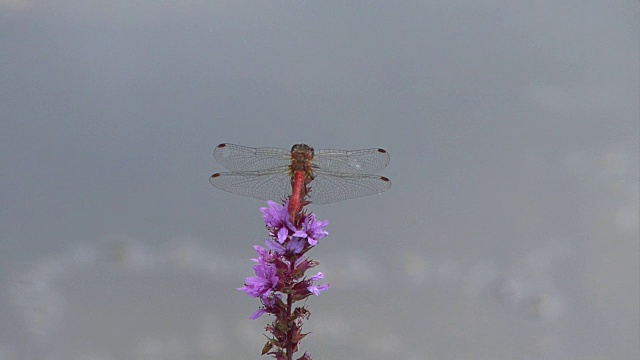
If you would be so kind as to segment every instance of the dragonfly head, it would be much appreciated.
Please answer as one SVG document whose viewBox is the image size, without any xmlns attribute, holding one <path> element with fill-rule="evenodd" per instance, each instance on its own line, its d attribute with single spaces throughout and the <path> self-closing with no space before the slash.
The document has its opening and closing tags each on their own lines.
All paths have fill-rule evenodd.
<svg viewBox="0 0 640 360">
<path fill-rule="evenodd" d="M 305 144 L 296 144 L 292 146 L 291 151 L 292 155 L 299 154 L 304 155 L 309 158 L 313 158 L 314 153 L 314 149 L 310 146 Z"/>
</svg>

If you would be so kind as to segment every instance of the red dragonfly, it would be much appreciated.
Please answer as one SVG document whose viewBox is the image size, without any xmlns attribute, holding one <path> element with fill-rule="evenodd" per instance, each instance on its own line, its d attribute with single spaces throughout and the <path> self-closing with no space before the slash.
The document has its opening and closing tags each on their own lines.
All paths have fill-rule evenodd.
<svg viewBox="0 0 640 360">
<path fill-rule="evenodd" d="M 265 200 L 276 200 L 289 198 L 288 210 L 292 221 L 296 221 L 303 206 L 312 202 L 320 204 L 331 203 L 347 199 L 382 193 L 392 186 L 388 178 L 374 174 L 382 170 L 389 162 L 390 158 L 386 150 L 377 148 L 351 151 L 339 150 L 316 150 L 306 144 L 296 144 L 289 150 L 277 148 L 254 148 L 226 143 L 222 143 L 214 150 L 214 158 L 231 172 L 215 173 L 210 178 L 210 183 L 219 189 L 233 193 Z"/>
</svg>

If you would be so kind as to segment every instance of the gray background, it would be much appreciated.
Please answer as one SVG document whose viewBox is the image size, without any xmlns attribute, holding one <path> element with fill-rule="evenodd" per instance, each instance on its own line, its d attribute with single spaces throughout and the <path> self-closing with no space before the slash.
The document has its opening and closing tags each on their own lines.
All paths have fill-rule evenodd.
<svg viewBox="0 0 640 360">
<path fill-rule="evenodd" d="M 354 149 L 382 146 L 391 153 L 391 163 L 382 173 L 393 181 L 392 189 L 381 195 L 310 208 L 321 219 L 329 219 L 329 235 L 310 255 L 320 262 L 332 289 L 307 301 L 313 315 L 304 329 L 313 332 L 301 345 L 317 359 L 636 359 L 640 358 L 638 181 L 639 87 L 639 2 L 631 1 L 296 2 L 1 0 L 0 5 L 0 190 L 1 195 L 0 284 L 0 359 L 100 359 L 259 359 L 266 319 L 247 320 L 259 302 L 236 290 L 251 273 L 252 246 L 267 237 L 259 210 L 264 202 L 219 191 L 208 184 L 208 176 L 224 169 L 213 160 L 212 151 L 219 142 L 288 148 L 299 141 L 320 148 Z"/>
</svg>

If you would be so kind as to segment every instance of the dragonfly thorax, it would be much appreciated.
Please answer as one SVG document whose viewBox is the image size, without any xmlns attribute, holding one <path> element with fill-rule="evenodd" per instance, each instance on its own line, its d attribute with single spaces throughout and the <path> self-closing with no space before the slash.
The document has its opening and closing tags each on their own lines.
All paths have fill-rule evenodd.
<svg viewBox="0 0 640 360">
<path fill-rule="evenodd" d="M 292 173 L 299 171 L 303 171 L 306 173 L 310 173 L 311 167 L 311 162 L 314 156 L 314 150 L 312 147 L 305 144 L 297 144 L 292 146 L 291 153 L 291 163 L 290 168 Z"/>
</svg>

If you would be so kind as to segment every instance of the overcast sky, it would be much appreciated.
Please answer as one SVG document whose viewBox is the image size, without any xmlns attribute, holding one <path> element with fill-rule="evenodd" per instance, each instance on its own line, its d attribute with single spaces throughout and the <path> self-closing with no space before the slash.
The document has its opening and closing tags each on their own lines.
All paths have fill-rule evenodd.
<svg viewBox="0 0 640 360">
<path fill-rule="evenodd" d="M 258 359 L 265 340 L 261 333 L 269 318 L 247 319 L 260 303 L 236 290 L 252 272 L 253 245 L 267 238 L 259 209 L 265 202 L 223 192 L 208 184 L 209 175 L 225 169 L 211 155 L 218 142 L 287 148 L 302 142 L 320 149 L 385 148 L 392 160 L 381 174 L 390 178 L 394 186 L 382 195 L 308 207 L 321 219 L 329 219 L 329 235 L 309 255 L 320 262 L 331 289 L 306 302 L 312 314 L 304 329 L 312 332 L 300 346 L 316 359 L 639 359 L 640 355 L 639 124 L 640 3 L 636 1 L 534 1 L 310 2 L 27 0 L 0 0 L 0 360 Z"/>
</svg>

